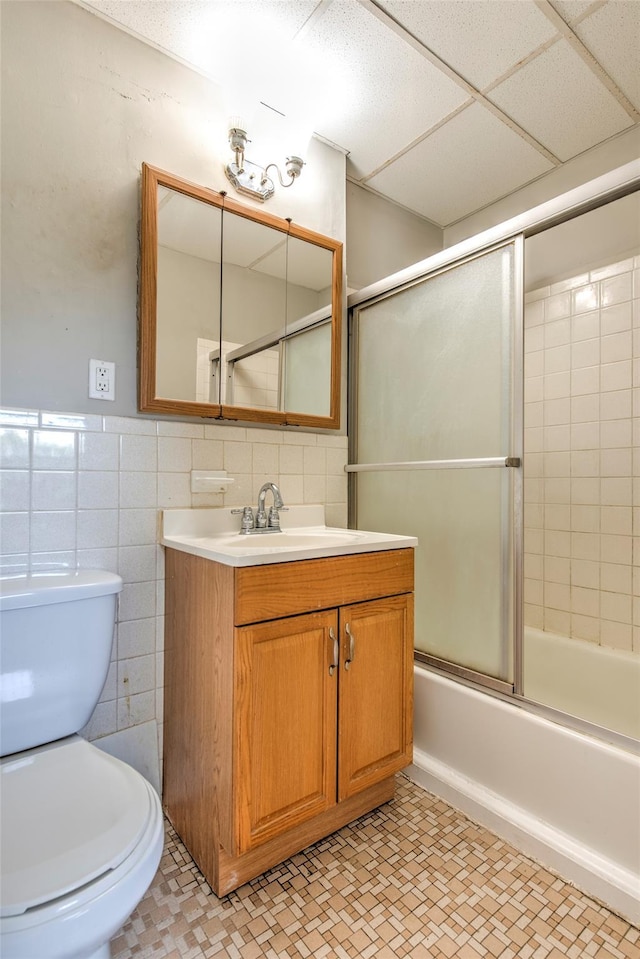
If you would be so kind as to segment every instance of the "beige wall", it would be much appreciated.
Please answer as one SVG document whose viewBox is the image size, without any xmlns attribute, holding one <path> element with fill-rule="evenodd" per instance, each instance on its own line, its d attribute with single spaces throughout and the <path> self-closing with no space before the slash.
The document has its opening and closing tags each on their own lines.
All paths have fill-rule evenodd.
<svg viewBox="0 0 640 959">
<path fill-rule="evenodd" d="M 221 112 L 220 92 L 210 81 L 68 2 L 1 2 L 2 27 L 2 390 L 0 401 L 1 567 L 21 569 L 47 565 L 109 569 L 123 576 L 124 586 L 109 675 L 99 706 L 85 732 L 154 778 L 162 720 L 163 646 L 163 551 L 157 545 L 158 510 L 166 507 L 254 504 L 260 484 L 268 479 L 279 483 L 286 503 L 326 503 L 328 523 L 346 526 L 346 436 L 164 420 L 136 413 L 136 361 L 139 180 L 142 161 L 215 189 L 229 188 L 222 169 L 227 147 L 216 139 Z M 313 140 L 304 174 L 293 190 L 277 193 L 267 208 L 324 234 L 345 240 L 345 159 L 343 154 Z M 116 362 L 116 402 L 88 399 L 88 361 L 92 357 Z M 190 493 L 190 469 L 225 468 L 235 481 L 226 495 L 206 497 Z"/>
<path fill-rule="evenodd" d="M 347 183 L 346 196 L 347 224 L 347 285 L 349 292 L 361 289 L 421 260 L 443 249 L 443 234 L 440 228 L 426 220 L 387 201 L 352 183 Z"/>
<path fill-rule="evenodd" d="M 143 161 L 214 189 L 231 189 L 223 170 L 229 152 L 225 137 L 226 115 L 222 91 L 217 85 L 70 2 L 7 2 L 0 3 L 2 22 L 2 209 L 3 298 L 2 401 L 5 405 L 113 415 L 136 415 L 137 272 L 140 168 Z M 293 190 L 278 191 L 267 207 L 272 214 L 291 217 L 308 228 L 344 241 L 345 237 L 345 156 L 340 152 L 312 139 L 304 173 Z M 88 361 L 93 357 L 116 362 L 116 401 L 109 406 L 87 397 Z"/>
</svg>

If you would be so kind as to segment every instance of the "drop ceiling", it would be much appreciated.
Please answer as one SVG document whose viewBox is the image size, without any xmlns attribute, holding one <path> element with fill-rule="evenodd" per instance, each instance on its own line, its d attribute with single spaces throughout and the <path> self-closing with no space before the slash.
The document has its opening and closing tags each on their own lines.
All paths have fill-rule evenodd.
<svg viewBox="0 0 640 959">
<path fill-rule="evenodd" d="M 82 6 L 221 83 L 247 93 L 287 116 L 303 113 L 312 123 L 315 134 L 347 151 L 347 178 L 445 228 L 640 123 L 640 0 L 302 0 L 81 0 Z"/>
</svg>

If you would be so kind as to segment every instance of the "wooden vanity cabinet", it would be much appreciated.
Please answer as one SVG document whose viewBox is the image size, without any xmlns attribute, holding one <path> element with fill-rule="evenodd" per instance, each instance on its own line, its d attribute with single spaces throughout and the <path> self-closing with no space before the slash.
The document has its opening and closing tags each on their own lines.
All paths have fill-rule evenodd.
<svg viewBox="0 0 640 959">
<path fill-rule="evenodd" d="M 236 635 L 236 667 L 234 680 L 236 788 L 233 796 L 237 828 L 236 850 L 244 852 L 328 809 L 336 804 L 336 765 L 338 679 L 337 670 L 330 671 L 332 637 L 337 635 L 337 618 L 335 610 L 240 627 Z"/>
<path fill-rule="evenodd" d="M 412 761 L 413 665 L 413 549 L 405 549 L 240 568 L 230 567 L 177 550 L 166 549 L 166 587 L 164 767 L 163 801 L 169 818 L 216 893 L 222 895 L 392 797 L 395 773 Z"/>
<path fill-rule="evenodd" d="M 405 594 L 346 607 L 340 610 L 340 630 L 342 650 L 339 692 L 340 699 L 338 729 L 338 800 L 343 801 L 410 764 L 413 754 L 413 711 L 412 707 L 413 667 L 413 594 Z M 350 637 L 353 637 L 353 658 L 350 663 Z"/>
</svg>

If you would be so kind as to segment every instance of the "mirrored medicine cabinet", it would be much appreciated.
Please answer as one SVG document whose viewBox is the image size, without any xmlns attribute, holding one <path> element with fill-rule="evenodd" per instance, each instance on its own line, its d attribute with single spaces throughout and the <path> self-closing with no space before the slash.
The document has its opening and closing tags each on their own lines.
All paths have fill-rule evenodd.
<svg viewBox="0 0 640 959">
<path fill-rule="evenodd" d="M 342 244 L 284 219 L 244 206 L 224 195 L 144 164 L 142 170 L 142 201 L 139 315 L 139 405 L 140 411 L 305 427 L 311 429 L 337 429 L 340 425 L 340 371 L 342 292 Z"/>
</svg>

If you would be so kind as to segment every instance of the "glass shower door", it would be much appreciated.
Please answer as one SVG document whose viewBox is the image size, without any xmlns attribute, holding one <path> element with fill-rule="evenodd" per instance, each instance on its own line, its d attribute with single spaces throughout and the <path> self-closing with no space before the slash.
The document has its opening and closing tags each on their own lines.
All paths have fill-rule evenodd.
<svg viewBox="0 0 640 959">
<path fill-rule="evenodd" d="M 353 316 L 351 466 L 353 521 L 358 527 L 416 535 L 416 656 L 500 689 L 513 690 L 515 671 L 513 650 L 514 618 L 519 604 L 514 604 L 514 497 L 519 496 L 519 466 L 521 422 L 515 422 L 513 397 L 522 371 L 516 312 L 521 301 L 521 243 L 520 239 L 361 304 Z"/>
</svg>

